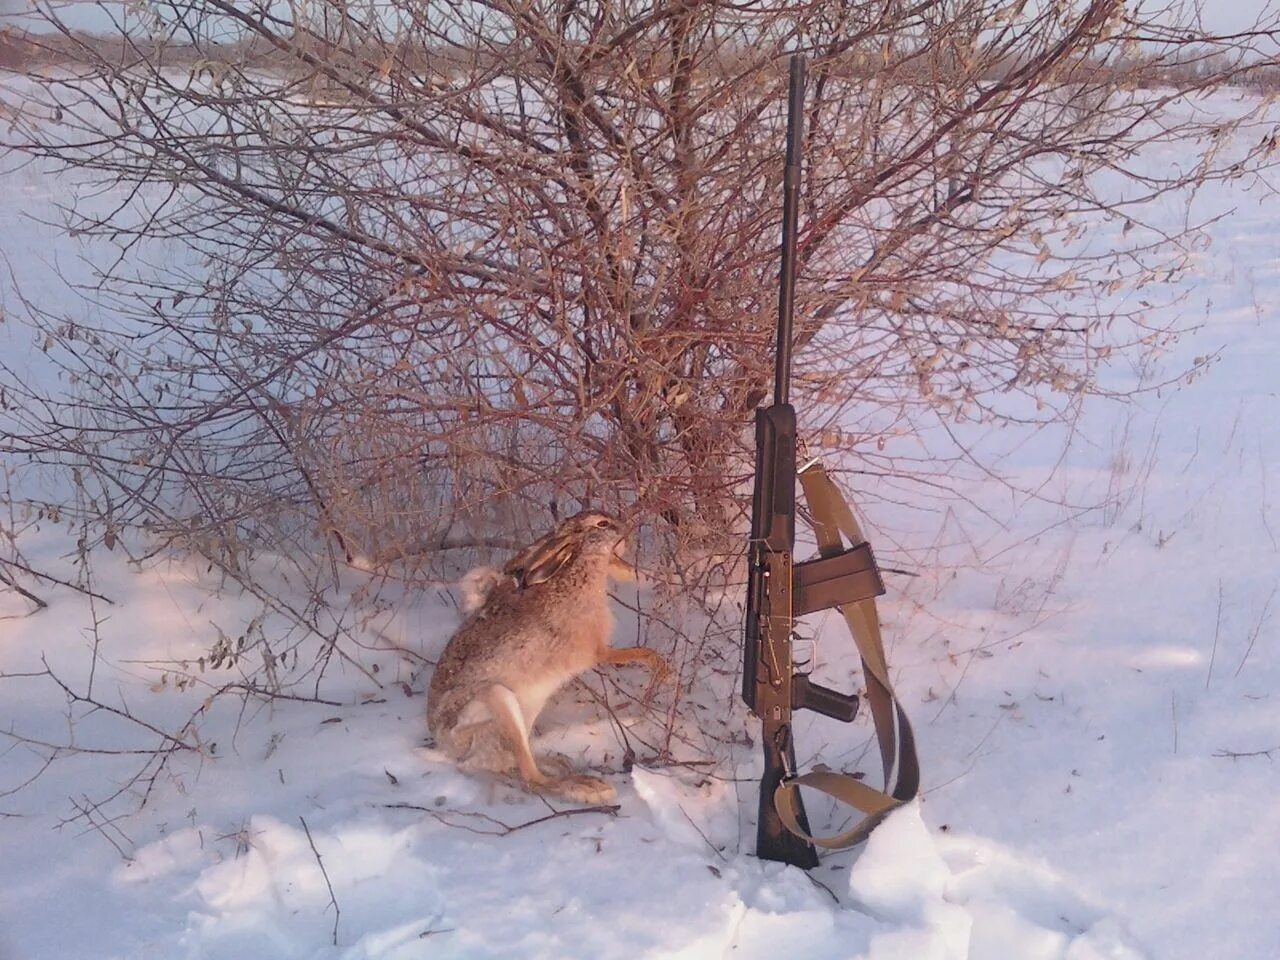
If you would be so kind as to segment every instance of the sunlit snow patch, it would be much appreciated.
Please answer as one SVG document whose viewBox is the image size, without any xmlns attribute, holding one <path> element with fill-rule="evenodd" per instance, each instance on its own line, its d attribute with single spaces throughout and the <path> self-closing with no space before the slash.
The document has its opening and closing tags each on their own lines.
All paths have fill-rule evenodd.
<svg viewBox="0 0 1280 960">
<path fill-rule="evenodd" d="M 1156 668 L 1200 667 L 1205 661 L 1203 652 L 1185 646 L 1159 645 L 1152 644 L 1143 647 L 1129 658 L 1130 665 L 1139 669 Z"/>
<path fill-rule="evenodd" d="M 974 837 L 933 835 L 922 822 L 918 804 L 911 804 L 891 816 L 872 836 L 852 869 L 848 888 L 856 901 L 869 913 L 891 928 L 873 937 L 865 960 L 1145 960 L 1146 954 L 1135 945 L 1119 921 L 1091 901 L 1045 865 L 1020 856 L 993 842 Z"/>
<path fill-rule="evenodd" d="M 632 783 L 638 796 L 644 801 L 655 824 L 668 839 L 681 845 L 705 851 L 713 843 L 705 827 L 699 826 L 694 817 L 702 817 L 709 811 L 726 809 L 723 795 L 725 791 L 722 783 L 709 783 L 699 787 L 692 786 L 670 776 L 635 767 L 631 772 Z"/>
</svg>

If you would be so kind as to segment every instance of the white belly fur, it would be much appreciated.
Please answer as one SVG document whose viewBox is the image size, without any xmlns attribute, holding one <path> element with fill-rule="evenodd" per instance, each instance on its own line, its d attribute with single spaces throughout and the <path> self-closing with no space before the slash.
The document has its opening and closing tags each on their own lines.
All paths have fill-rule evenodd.
<svg viewBox="0 0 1280 960">
<path fill-rule="evenodd" d="M 537 717 L 541 712 L 547 701 L 564 683 L 563 678 L 553 677 L 547 677 L 537 682 L 522 686 L 519 690 L 515 691 L 527 728 L 531 730 Z"/>
<path fill-rule="evenodd" d="M 562 678 L 548 678 L 511 690 L 517 701 L 527 730 L 531 731 L 535 720 L 544 707 L 547 701 L 566 681 Z M 489 706 L 483 700 L 477 699 L 471 701 L 462 709 L 454 726 L 461 728 L 493 719 Z"/>
</svg>

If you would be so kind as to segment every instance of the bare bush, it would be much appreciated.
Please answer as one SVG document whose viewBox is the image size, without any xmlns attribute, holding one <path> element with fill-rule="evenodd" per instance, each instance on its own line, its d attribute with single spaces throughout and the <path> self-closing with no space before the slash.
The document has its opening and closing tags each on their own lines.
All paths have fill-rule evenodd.
<svg viewBox="0 0 1280 960">
<path fill-rule="evenodd" d="M 1265 164 L 1275 141 L 1267 128 L 1246 157 L 1219 154 L 1229 129 L 1258 119 L 1248 108 L 1231 121 L 1185 109 L 1198 98 L 1251 75 L 1277 37 L 1272 15 L 1247 32 L 1215 37 L 1199 26 L 1192 2 L 1148 14 L 1112 0 L 1032 4 L 991 0 L 809 2 L 758 7 L 703 2 L 529 2 L 246 5 L 226 0 L 194 0 L 131 11 L 110 43 L 76 35 L 47 7 L 48 34 L 26 38 L 57 61 L 21 82 L 9 146 L 125 189 L 117 202 L 68 206 L 72 228 L 115 249 L 84 289 L 95 309 L 72 319 L 27 294 L 24 315 L 72 388 L 59 393 L 5 369 L 5 455 L 14 462 L 74 469 L 92 542 L 143 529 L 152 550 L 194 547 L 250 583 L 253 557 L 264 552 L 306 572 L 317 610 L 340 565 L 361 556 L 387 569 L 438 575 L 448 551 L 507 549 L 583 503 L 638 518 L 654 578 L 688 589 L 723 583 L 738 552 L 751 413 L 770 383 L 786 52 L 811 56 L 806 183 L 801 214 L 796 393 L 810 450 L 838 453 L 847 472 L 872 478 L 870 497 L 937 497 L 972 457 L 958 439 L 945 456 L 915 444 L 932 428 L 1069 421 L 1111 357 L 1137 362 L 1176 332 L 1150 326 L 1144 306 L 1111 295 L 1159 283 L 1180 269 L 1190 235 L 1157 234 L 1141 224 L 1146 203 Z M 1157 178 L 1132 162 L 1139 150 L 1176 144 L 1184 159 Z M 1082 235 L 1112 223 L 1104 243 Z M 1177 87 L 1156 82 L 1177 66 Z"/>
</svg>

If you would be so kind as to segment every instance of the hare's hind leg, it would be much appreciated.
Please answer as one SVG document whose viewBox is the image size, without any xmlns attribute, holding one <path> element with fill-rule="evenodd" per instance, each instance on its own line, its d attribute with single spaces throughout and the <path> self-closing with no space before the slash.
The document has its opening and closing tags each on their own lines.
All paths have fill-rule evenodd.
<svg viewBox="0 0 1280 960">
<path fill-rule="evenodd" d="M 508 744 L 507 738 L 491 718 L 456 729 L 452 734 L 450 742 L 451 754 L 462 770 L 469 772 L 486 772 L 506 775 L 516 770 L 516 759 Z"/>
<path fill-rule="evenodd" d="M 492 714 L 493 719 L 505 737 L 515 757 L 516 766 L 524 782 L 531 790 L 556 795 L 575 802 L 589 804 L 609 802 L 616 798 L 616 792 L 610 784 L 600 779 L 583 775 L 549 777 L 539 768 L 528 743 L 529 732 L 517 698 L 508 687 L 495 683 L 485 691 L 484 699 Z"/>
<path fill-rule="evenodd" d="M 550 781 L 537 765 L 528 742 L 529 733 L 515 695 L 508 687 L 495 683 L 486 689 L 483 698 L 491 713 L 493 721 L 514 757 L 515 766 L 523 780 L 532 787 L 541 786 Z"/>
</svg>

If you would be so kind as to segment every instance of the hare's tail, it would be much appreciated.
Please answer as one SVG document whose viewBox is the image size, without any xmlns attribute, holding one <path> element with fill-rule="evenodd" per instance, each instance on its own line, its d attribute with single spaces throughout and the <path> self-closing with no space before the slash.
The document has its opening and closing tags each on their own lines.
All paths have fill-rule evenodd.
<svg viewBox="0 0 1280 960">
<path fill-rule="evenodd" d="M 468 615 L 481 607 L 494 589 L 503 579 L 501 571 L 493 567 L 479 566 L 466 573 L 461 580 L 463 613 Z"/>
</svg>

